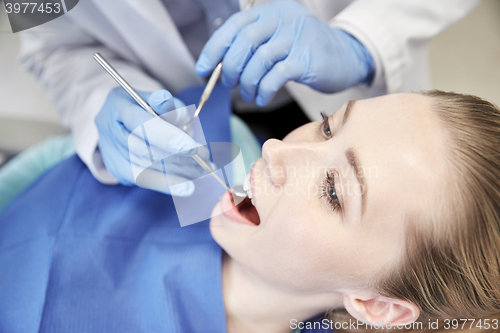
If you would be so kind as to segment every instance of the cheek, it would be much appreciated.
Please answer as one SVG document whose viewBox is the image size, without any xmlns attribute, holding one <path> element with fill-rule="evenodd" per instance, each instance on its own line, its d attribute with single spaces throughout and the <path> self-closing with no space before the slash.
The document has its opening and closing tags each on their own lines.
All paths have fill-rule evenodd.
<svg viewBox="0 0 500 333">
<path fill-rule="evenodd" d="M 288 278 L 298 281 L 306 288 L 341 286 L 360 287 L 377 272 L 381 266 L 385 264 L 390 252 L 388 249 L 394 249 L 394 239 L 385 233 L 372 238 L 371 233 L 344 225 L 339 212 L 330 212 L 319 204 L 316 197 L 295 199 L 289 197 L 286 202 L 282 201 L 275 205 L 273 211 L 269 213 L 264 232 L 258 245 L 269 259 L 270 266 L 265 268 L 278 267 L 285 273 Z M 387 244 L 379 239 L 387 239 L 392 244 Z"/>
<path fill-rule="evenodd" d="M 336 216 L 330 216 L 327 220 L 323 214 L 311 209 L 311 205 L 303 206 L 299 201 L 292 204 L 281 207 L 277 205 L 266 221 L 266 226 L 256 247 L 260 249 L 267 259 L 263 268 L 263 272 L 272 272 L 280 278 L 280 282 L 295 286 L 300 289 L 306 289 L 329 288 L 345 280 L 352 275 L 356 268 L 352 263 L 354 258 L 350 255 L 349 246 L 352 242 L 341 226 L 339 220 Z"/>
</svg>

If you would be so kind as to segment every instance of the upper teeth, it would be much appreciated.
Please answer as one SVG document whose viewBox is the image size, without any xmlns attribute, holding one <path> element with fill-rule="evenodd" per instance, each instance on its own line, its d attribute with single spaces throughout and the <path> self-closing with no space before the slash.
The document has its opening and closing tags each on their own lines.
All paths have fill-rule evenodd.
<svg viewBox="0 0 500 333">
<path fill-rule="evenodd" d="M 245 180 L 243 185 L 243 189 L 246 191 L 249 198 L 252 199 L 252 192 L 250 182 L 250 173 L 246 175 Z"/>
</svg>

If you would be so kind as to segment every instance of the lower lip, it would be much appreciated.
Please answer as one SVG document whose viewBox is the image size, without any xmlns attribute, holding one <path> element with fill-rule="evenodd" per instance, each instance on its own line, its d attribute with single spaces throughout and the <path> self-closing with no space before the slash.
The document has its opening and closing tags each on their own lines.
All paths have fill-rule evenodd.
<svg viewBox="0 0 500 333">
<path fill-rule="evenodd" d="M 246 225 L 256 226 L 255 224 L 248 220 L 243 216 L 242 216 L 238 210 L 233 204 L 231 194 L 227 191 L 222 197 L 220 201 L 221 205 L 221 210 L 223 211 L 223 215 L 227 218 L 235 222 Z"/>
</svg>

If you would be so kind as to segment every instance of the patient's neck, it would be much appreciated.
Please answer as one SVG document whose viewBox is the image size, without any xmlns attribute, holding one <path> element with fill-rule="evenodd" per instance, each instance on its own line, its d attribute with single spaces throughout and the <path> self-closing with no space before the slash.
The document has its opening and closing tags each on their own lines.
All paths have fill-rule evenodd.
<svg viewBox="0 0 500 333">
<path fill-rule="evenodd" d="M 291 320 L 304 321 L 323 312 L 329 308 L 338 308 L 343 306 L 341 294 L 321 294 L 312 295 L 287 293 L 271 286 L 224 253 L 222 268 L 222 286 L 227 322 L 227 333 L 251 333 L 255 332 L 264 333 L 289 333 L 291 329 Z"/>
</svg>

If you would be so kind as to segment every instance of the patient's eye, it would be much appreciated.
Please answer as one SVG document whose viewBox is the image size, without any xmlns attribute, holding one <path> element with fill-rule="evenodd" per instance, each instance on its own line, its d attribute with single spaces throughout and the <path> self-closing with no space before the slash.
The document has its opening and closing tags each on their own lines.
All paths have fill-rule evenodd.
<svg viewBox="0 0 500 333">
<path fill-rule="evenodd" d="M 330 127 L 328 120 L 328 116 L 323 112 L 321 112 L 323 119 L 322 123 L 320 125 L 320 130 L 322 135 L 328 138 L 331 138 L 332 136 L 331 130 Z"/>
<path fill-rule="evenodd" d="M 337 195 L 337 191 L 335 187 L 335 185 L 334 176 L 328 172 L 327 172 L 325 180 L 323 181 L 321 194 L 320 197 L 321 198 L 325 197 L 327 201 L 328 204 L 332 210 L 341 209 L 340 201 Z"/>
</svg>

